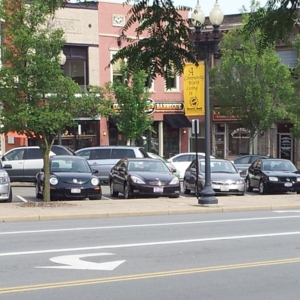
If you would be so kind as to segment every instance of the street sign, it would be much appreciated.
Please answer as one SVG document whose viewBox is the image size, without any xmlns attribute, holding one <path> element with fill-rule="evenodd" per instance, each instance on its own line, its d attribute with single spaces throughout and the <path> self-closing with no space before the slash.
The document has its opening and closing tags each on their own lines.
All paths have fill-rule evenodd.
<svg viewBox="0 0 300 300">
<path fill-rule="evenodd" d="M 199 134 L 199 120 L 195 119 L 193 119 L 192 122 L 192 133 L 193 135 L 198 134 Z"/>
</svg>

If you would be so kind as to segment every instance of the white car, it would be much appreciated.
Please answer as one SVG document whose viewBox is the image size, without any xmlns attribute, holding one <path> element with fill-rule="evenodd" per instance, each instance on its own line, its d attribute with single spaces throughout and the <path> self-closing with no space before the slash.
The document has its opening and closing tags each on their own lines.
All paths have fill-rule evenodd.
<svg viewBox="0 0 300 300">
<path fill-rule="evenodd" d="M 196 152 L 190 152 L 186 153 L 181 153 L 174 156 L 168 159 L 169 163 L 170 162 L 175 166 L 176 170 L 178 170 L 180 174 L 180 179 L 183 179 L 186 170 L 193 160 L 196 159 Z M 201 152 L 198 152 L 198 159 L 203 158 L 205 158 L 205 153 Z M 210 156 L 211 158 L 215 158 L 214 156 Z"/>
</svg>

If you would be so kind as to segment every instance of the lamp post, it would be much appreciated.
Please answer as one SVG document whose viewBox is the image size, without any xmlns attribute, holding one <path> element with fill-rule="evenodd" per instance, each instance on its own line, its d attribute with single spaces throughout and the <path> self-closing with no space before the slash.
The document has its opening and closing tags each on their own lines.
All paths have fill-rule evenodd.
<svg viewBox="0 0 300 300">
<path fill-rule="evenodd" d="M 194 11 L 191 15 L 191 19 L 195 29 L 195 48 L 203 54 L 205 71 L 205 184 L 203 189 L 200 194 L 201 195 L 198 199 L 198 204 L 206 205 L 218 203 L 218 199 L 215 197 L 215 193 L 211 186 L 211 176 L 210 153 L 211 134 L 210 127 L 211 124 L 210 119 L 210 106 L 209 83 L 209 63 L 210 53 L 214 53 L 214 57 L 218 57 L 219 31 L 219 27 L 223 20 L 224 16 L 217 1 L 210 13 L 209 19 L 213 27 L 213 32 L 206 31 L 202 32 L 201 31 L 205 20 L 205 16 L 201 9 L 198 1 Z M 205 36 L 201 40 L 201 33 Z"/>
<path fill-rule="evenodd" d="M 66 57 L 64 53 L 63 54 L 63 50 L 61 50 L 58 56 L 58 61 L 62 69 L 63 67 L 63 66 L 66 62 Z M 58 134 L 58 145 L 62 145 L 62 140 L 61 131 L 59 131 Z"/>
</svg>

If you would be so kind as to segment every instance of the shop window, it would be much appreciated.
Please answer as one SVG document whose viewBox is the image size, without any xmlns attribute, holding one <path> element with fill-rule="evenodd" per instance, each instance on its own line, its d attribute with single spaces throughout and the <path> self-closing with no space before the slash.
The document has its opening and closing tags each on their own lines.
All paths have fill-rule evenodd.
<svg viewBox="0 0 300 300">
<path fill-rule="evenodd" d="M 63 51 L 66 56 L 66 63 L 62 67 L 64 71 L 65 76 L 72 78 L 75 82 L 79 84 L 82 89 L 85 89 L 89 83 L 88 80 L 87 53 L 87 47 L 73 46 L 64 46 L 64 47 Z"/>
</svg>

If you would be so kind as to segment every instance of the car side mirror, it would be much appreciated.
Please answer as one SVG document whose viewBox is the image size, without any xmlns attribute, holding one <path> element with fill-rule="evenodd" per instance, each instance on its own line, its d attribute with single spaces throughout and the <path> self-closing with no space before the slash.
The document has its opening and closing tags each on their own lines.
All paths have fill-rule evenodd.
<svg viewBox="0 0 300 300">
<path fill-rule="evenodd" d="M 98 170 L 94 169 L 92 171 L 93 174 L 100 172 Z"/>
<path fill-rule="evenodd" d="M 12 165 L 10 164 L 4 164 L 3 167 L 3 169 L 12 169 Z"/>
</svg>

